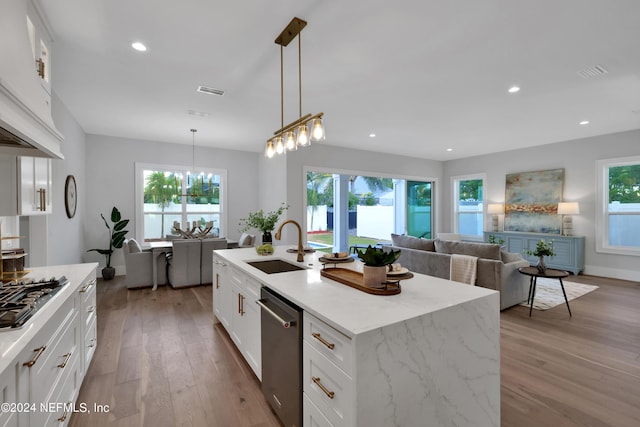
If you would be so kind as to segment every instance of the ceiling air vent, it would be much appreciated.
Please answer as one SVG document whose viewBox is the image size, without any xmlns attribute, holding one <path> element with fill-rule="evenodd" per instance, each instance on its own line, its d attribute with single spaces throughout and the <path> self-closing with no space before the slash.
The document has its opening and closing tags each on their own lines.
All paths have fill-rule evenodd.
<svg viewBox="0 0 640 427">
<path fill-rule="evenodd" d="M 579 71 L 577 73 L 579 76 L 585 79 L 588 79 L 600 76 L 605 74 L 609 72 L 602 66 L 600 65 L 594 65 L 596 66 L 589 67 Z"/>
<path fill-rule="evenodd" d="M 187 114 L 194 116 L 201 117 L 206 117 L 210 116 L 210 113 L 193 110 L 189 110 L 188 109 Z"/>
<path fill-rule="evenodd" d="M 200 85 L 199 87 L 198 85 L 197 91 L 201 93 L 220 96 L 224 95 L 224 91 L 222 90 L 209 87 Z"/>
</svg>

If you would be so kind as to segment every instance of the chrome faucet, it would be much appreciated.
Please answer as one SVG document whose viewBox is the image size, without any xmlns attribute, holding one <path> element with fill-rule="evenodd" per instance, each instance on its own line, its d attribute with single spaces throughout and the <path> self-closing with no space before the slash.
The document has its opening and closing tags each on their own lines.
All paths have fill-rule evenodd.
<svg viewBox="0 0 640 427">
<path fill-rule="evenodd" d="M 276 240 L 281 240 L 281 231 L 284 225 L 288 223 L 292 223 L 297 227 L 298 231 L 298 243 L 297 262 L 304 262 L 304 254 L 302 242 L 302 231 L 301 227 L 299 223 L 293 220 L 285 220 L 279 227 L 275 235 Z"/>
</svg>

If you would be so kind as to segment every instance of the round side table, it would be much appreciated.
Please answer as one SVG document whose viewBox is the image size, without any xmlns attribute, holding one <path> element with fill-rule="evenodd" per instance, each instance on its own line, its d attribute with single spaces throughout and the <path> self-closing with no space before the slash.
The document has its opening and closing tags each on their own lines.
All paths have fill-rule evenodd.
<svg viewBox="0 0 640 427">
<path fill-rule="evenodd" d="M 537 280 L 540 277 L 545 278 L 558 279 L 562 290 L 567 308 L 571 317 L 572 315 L 566 294 L 562 279 L 568 277 L 569 273 L 566 271 L 547 268 L 544 272 L 540 272 L 536 267 L 522 267 L 517 270 L 522 274 L 526 275 L 530 277 L 530 282 L 529 293 L 527 303 L 530 303 L 530 311 L 529 316 L 531 317 L 533 303 L 535 295 Z"/>
</svg>

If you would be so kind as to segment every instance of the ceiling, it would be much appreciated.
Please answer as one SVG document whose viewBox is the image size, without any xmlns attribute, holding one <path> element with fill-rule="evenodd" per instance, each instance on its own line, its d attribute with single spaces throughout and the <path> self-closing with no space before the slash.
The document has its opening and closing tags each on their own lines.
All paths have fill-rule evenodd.
<svg viewBox="0 0 640 427">
<path fill-rule="evenodd" d="M 324 144 L 439 160 L 446 160 L 640 128 L 640 2 L 636 0 L 449 0 L 445 1 L 423 0 L 262 0 L 230 1 L 194 0 L 38 0 L 51 26 L 54 39 L 52 87 L 87 133 L 191 145 L 191 128 L 197 128 L 196 145 L 262 152 L 267 139 L 280 127 L 280 51 L 274 40 L 294 16 L 308 21 L 302 33 L 302 114 L 324 112 L 327 138 Z M 297 41 L 284 48 L 284 124 L 298 118 Z M 225 90 L 222 97 L 195 92 L 199 84 Z M 579 72 L 597 65 L 608 71 L 604 74 L 584 79 Z M 130 45 L 139 40 L 149 48 L 144 54 L 134 51 Z M 515 94 L 507 93 L 513 84 L 522 88 Z M 208 113 L 207 117 L 192 116 L 189 111 Z"/>
</svg>

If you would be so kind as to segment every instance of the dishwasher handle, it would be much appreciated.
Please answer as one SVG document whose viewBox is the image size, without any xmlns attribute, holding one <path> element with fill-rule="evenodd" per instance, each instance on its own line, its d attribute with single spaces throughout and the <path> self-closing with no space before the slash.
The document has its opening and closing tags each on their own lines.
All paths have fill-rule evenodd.
<svg viewBox="0 0 640 427">
<path fill-rule="evenodd" d="M 256 303 L 270 315 L 274 318 L 281 324 L 283 328 L 290 328 L 291 326 L 295 326 L 296 321 L 289 321 L 285 320 L 272 310 L 268 307 L 265 304 L 266 300 L 262 299 L 258 300 L 256 300 Z"/>
</svg>

